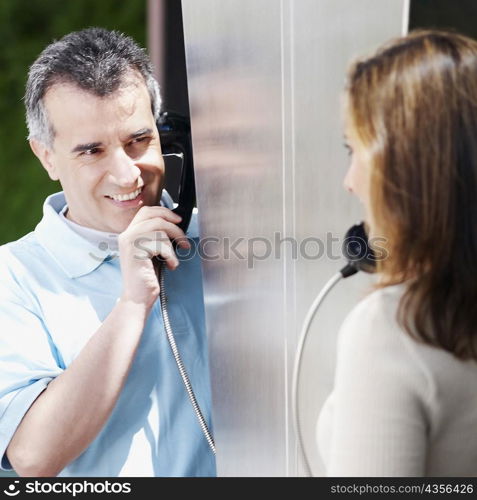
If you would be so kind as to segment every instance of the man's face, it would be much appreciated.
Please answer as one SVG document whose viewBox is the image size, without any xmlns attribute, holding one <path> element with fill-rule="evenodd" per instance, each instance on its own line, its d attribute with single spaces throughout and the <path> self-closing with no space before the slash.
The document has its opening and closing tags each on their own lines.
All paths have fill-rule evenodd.
<svg viewBox="0 0 477 500">
<path fill-rule="evenodd" d="M 52 148 L 46 148 L 32 141 L 32 147 L 53 180 L 60 180 L 68 205 L 67 217 L 80 225 L 112 233 L 119 233 L 125 230 L 138 210 L 145 205 L 157 205 L 163 186 L 164 166 L 159 137 L 152 112 L 150 98 L 145 84 L 141 79 L 131 76 L 130 83 L 110 96 L 101 98 L 68 83 L 55 85 L 46 92 L 44 102 L 47 114 L 56 133 Z"/>
</svg>

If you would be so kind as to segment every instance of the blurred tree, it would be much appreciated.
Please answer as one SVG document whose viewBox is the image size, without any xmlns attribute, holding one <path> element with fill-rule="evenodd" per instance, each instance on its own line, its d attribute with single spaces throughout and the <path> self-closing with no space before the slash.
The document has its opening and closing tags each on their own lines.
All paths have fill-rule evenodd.
<svg viewBox="0 0 477 500">
<path fill-rule="evenodd" d="M 3 220 L 0 231 L 0 244 L 17 239 L 33 229 L 41 218 L 43 202 L 46 196 L 61 189 L 59 183 L 52 182 L 31 151 L 26 140 L 27 132 L 22 101 L 28 69 L 30 65 L 47 44 L 62 37 L 69 32 L 92 26 L 98 26 L 121 31 L 131 36 L 142 46 L 146 47 L 146 0 L 0 0 L 0 117 L 0 143 L 1 147 L 0 168 L 0 210 Z"/>
</svg>

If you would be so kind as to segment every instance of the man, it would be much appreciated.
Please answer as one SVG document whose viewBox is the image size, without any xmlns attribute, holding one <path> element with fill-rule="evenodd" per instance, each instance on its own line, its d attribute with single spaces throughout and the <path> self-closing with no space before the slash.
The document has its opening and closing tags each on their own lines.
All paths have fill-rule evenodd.
<svg viewBox="0 0 477 500">
<path fill-rule="evenodd" d="M 162 194 L 164 167 L 156 121 L 160 106 L 159 92 L 146 54 L 127 36 L 95 27 L 73 33 L 48 46 L 30 68 L 25 98 L 30 145 L 51 179 L 60 181 L 63 191 L 46 198 L 43 218 L 34 231 L 19 240 L 0 247 L 0 445 L 3 469 L 13 468 L 21 476 L 215 476 L 215 460 L 184 388 L 165 335 L 159 300 L 159 285 L 151 258 L 158 254 L 164 261 L 168 312 L 181 356 L 206 420 L 210 427 L 210 395 L 200 267 L 196 257 L 179 261 L 169 240 L 179 240 L 179 247 L 190 248 L 167 194 Z M 151 243 L 149 252 L 144 251 L 146 241 Z"/>
</svg>

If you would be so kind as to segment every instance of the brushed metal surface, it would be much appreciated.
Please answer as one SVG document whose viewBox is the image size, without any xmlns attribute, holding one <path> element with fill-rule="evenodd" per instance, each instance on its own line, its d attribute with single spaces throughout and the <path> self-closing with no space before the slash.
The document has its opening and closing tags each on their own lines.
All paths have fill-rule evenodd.
<svg viewBox="0 0 477 500">
<path fill-rule="evenodd" d="M 290 394 L 293 363 L 298 334 L 306 311 L 325 281 L 343 265 L 340 248 L 344 232 L 363 215 L 357 201 L 343 190 L 342 183 L 348 160 L 343 148 L 340 96 L 348 60 L 401 33 L 406 0 L 182 0 L 184 26 L 204 275 L 207 327 L 209 335 L 218 472 L 220 476 L 292 476 L 304 474 L 292 426 Z M 359 276 L 337 284 L 313 326 L 313 334 L 305 353 L 302 373 L 300 418 L 315 476 L 324 474 L 315 442 L 315 420 L 332 384 L 337 331 L 345 315 L 370 284 L 368 276 Z"/>
</svg>

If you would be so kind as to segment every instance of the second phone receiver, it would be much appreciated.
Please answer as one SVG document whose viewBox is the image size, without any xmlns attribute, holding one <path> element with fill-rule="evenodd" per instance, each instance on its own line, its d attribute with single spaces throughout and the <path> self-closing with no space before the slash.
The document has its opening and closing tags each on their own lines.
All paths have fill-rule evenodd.
<svg viewBox="0 0 477 500">
<path fill-rule="evenodd" d="M 343 254 L 347 261 L 347 265 L 340 270 L 343 278 L 353 275 L 359 271 L 363 271 L 368 273 L 372 273 L 376 271 L 376 257 L 374 252 L 369 243 L 367 233 L 365 228 L 365 224 L 363 221 L 352 226 L 347 232 L 343 241 L 342 250 Z"/>
</svg>

